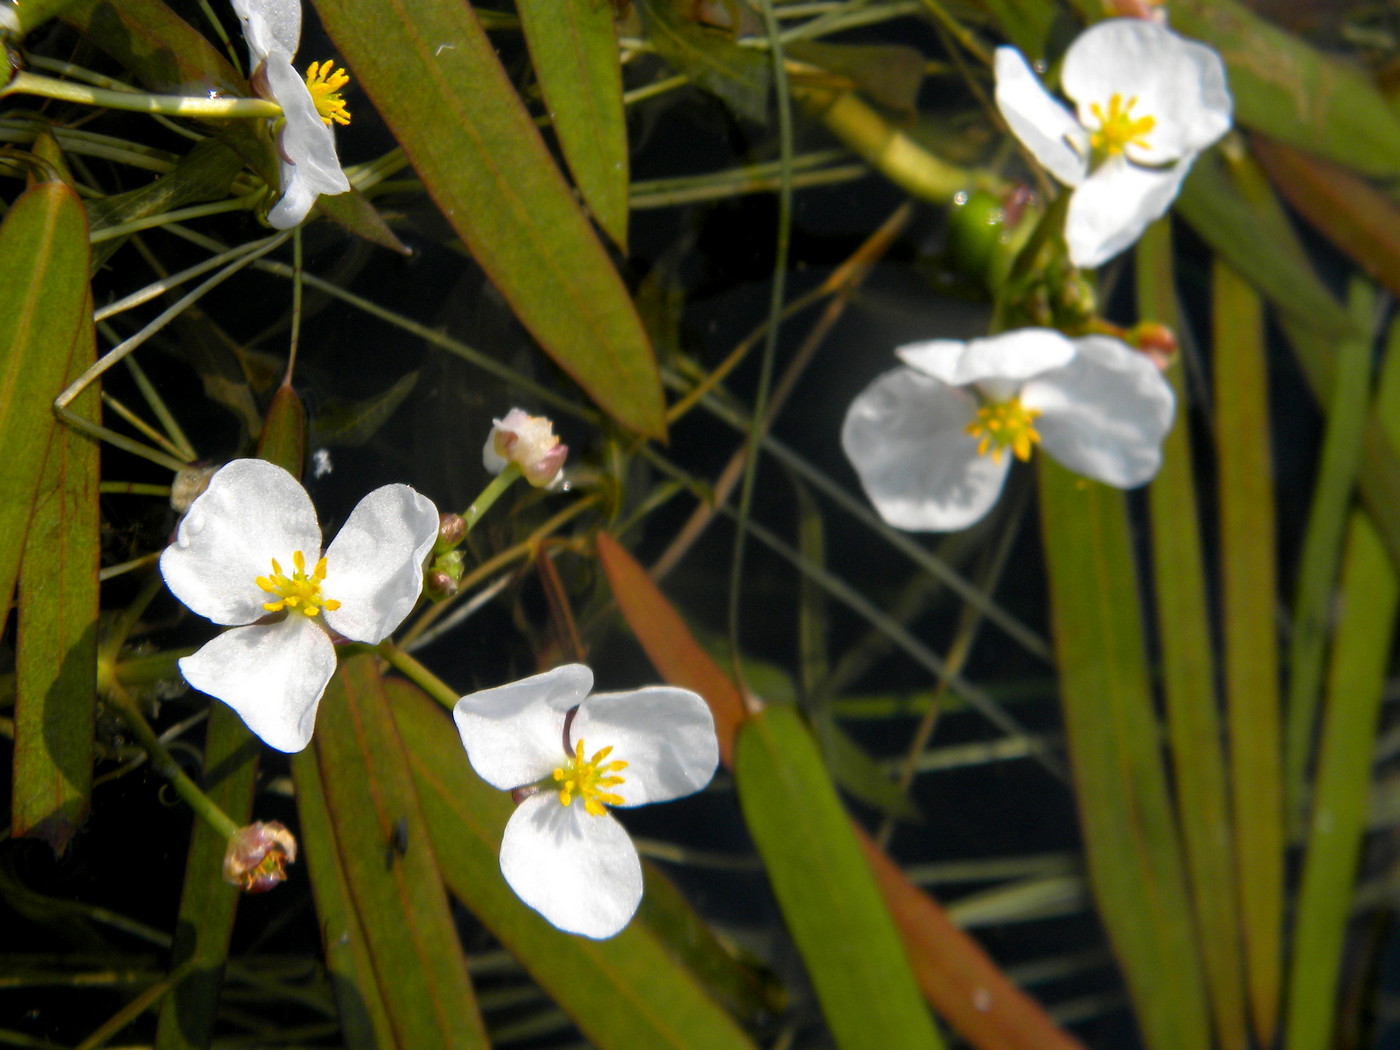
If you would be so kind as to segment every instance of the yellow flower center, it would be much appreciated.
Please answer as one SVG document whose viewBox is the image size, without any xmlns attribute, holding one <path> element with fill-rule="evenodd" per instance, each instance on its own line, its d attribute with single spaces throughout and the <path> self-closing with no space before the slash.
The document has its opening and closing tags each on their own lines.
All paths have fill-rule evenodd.
<svg viewBox="0 0 1400 1050">
<path fill-rule="evenodd" d="M 326 572 L 326 558 L 320 558 L 311 574 L 306 573 L 304 552 L 298 551 L 293 553 L 294 573 L 289 577 L 284 574 L 278 560 L 271 559 L 272 573 L 268 576 L 258 577 L 255 582 L 263 590 L 276 596 L 277 600 L 266 603 L 262 607 L 271 613 L 286 610 L 300 612 L 309 617 L 314 617 L 323 609 L 334 611 L 340 607 L 339 601 L 322 598 L 320 591 Z"/>
<path fill-rule="evenodd" d="M 554 770 L 553 779 L 560 784 L 559 795 L 561 804 L 566 807 L 570 806 L 576 793 L 583 801 L 585 809 L 590 815 L 601 816 L 606 812 L 605 805 L 621 805 L 625 800 L 610 789 L 624 783 L 624 778 L 616 775 L 629 764 L 623 760 L 605 761 L 612 750 L 611 746 L 600 749 L 589 761 L 584 758 L 584 743 L 581 738 L 576 744 L 574 756 L 561 767 Z"/>
<path fill-rule="evenodd" d="M 347 126 L 351 120 L 351 116 L 339 91 L 348 84 L 350 79 L 344 68 L 335 68 L 332 62 L 328 60 L 320 63 L 313 62 L 309 67 L 306 76 L 306 83 L 316 109 L 325 124 L 336 123 Z"/>
<path fill-rule="evenodd" d="M 991 454 L 998 463 L 1003 452 L 1009 446 L 1016 457 L 1024 461 L 1028 460 L 1033 446 L 1041 440 L 1034 426 L 1034 421 L 1041 414 L 1039 410 L 1027 409 L 1017 397 L 1004 401 L 986 403 L 979 408 L 974 419 L 965 429 L 965 433 L 979 440 L 977 452 L 981 455 Z"/>
<path fill-rule="evenodd" d="M 1149 115 L 1134 118 L 1131 112 L 1137 101 L 1136 95 L 1124 104 L 1121 94 L 1114 93 L 1109 100 L 1107 112 L 1096 102 L 1091 107 L 1091 112 L 1099 122 L 1099 128 L 1091 133 L 1091 147 L 1095 155 L 1105 158 L 1122 154 L 1128 146 L 1148 147 L 1147 136 L 1156 126 L 1155 118 Z"/>
</svg>

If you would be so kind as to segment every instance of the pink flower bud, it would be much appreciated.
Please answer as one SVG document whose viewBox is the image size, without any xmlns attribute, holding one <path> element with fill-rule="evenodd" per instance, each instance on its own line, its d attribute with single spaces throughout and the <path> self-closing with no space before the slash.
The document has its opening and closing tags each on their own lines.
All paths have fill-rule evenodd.
<svg viewBox="0 0 1400 1050">
<path fill-rule="evenodd" d="M 280 821 L 256 822 L 233 833 L 229 839 L 223 866 L 223 879 L 246 893 L 260 893 L 269 891 L 286 878 L 285 865 L 296 861 L 297 849 L 296 840 Z"/>
<path fill-rule="evenodd" d="M 537 487 L 552 488 L 562 480 L 561 472 L 568 450 L 553 432 L 551 421 L 544 417 L 534 417 L 517 408 L 512 408 L 503 419 L 493 420 L 494 427 L 483 449 L 483 462 L 489 473 L 498 474 L 512 461 L 518 464 L 527 481 Z"/>
</svg>

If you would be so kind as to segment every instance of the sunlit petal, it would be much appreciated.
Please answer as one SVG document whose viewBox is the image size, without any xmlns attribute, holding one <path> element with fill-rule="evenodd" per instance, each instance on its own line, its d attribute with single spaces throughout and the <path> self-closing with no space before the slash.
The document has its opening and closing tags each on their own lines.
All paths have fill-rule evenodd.
<svg viewBox="0 0 1400 1050">
<path fill-rule="evenodd" d="M 285 121 L 279 134 L 279 147 L 281 152 L 283 197 L 268 215 L 269 223 L 280 230 L 290 228 L 302 222 L 319 194 L 336 194 L 349 191 L 350 185 L 339 163 L 331 127 L 322 120 L 304 80 L 291 65 L 291 54 L 279 50 L 269 53 L 263 66 L 272 98 L 283 110 Z"/>
<path fill-rule="evenodd" d="M 583 702 L 594 681 L 591 670 L 582 664 L 570 664 L 509 684 L 473 693 L 460 699 L 454 709 L 454 718 L 471 765 L 481 778 L 499 789 L 508 790 L 535 782 L 550 775 L 568 757 L 562 737 L 566 711 Z"/>
<path fill-rule="evenodd" d="M 995 336 L 964 341 L 934 340 L 901 346 L 895 352 L 906 364 L 949 385 L 964 386 L 985 381 L 1006 381 L 1017 383 L 1047 370 L 1064 366 L 1073 356 L 1074 350 L 1068 339 L 1058 331 L 1042 328 L 1025 328 L 1006 332 Z"/>
<path fill-rule="evenodd" d="M 1073 194 L 1066 219 L 1065 236 L 1071 261 L 1081 268 L 1094 268 L 1133 245 L 1151 222 L 1160 217 L 1170 208 L 1189 169 L 1189 161 L 1183 160 L 1173 167 L 1162 170 L 1144 169 L 1117 158 L 1102 165 Z"/>
<path fill-rule="evenodd" d="M 703 698 L 688 690 L 664 686 L 656 686 L 634 691 L 590 696 L 580 707 L 571 727 L 571 739 L 584 741 L 586 754 L 591 756 L 600 745 L 613 747 L 607 759 L 627 761 L 627 768 L 620 773 L 624 783 L 611 788 L 629 806 L 665 801 L 694 793 L 710 782 L 718 763 L 718 747 L 713 717 Z"/>
<path fill-rule="evenodd" d="M 1087 174 L 1089 153 L 1087 133 L 1072 113 L 1050 95 L 1020 52 L 1013 47 L 997 47 L 995 58 L 996 100 L 998 108 L 1014 134 L 1047 170 L 1066 185 L 1076 186 Z"/>
<path fill-rule="evenodd" d="M 250 66 L 255 67 L 272 51 L 280 50 L 289 56 L 295 55 L 299 45 L 301 26 L 301 0 L 232 0 L 232 6 L 242 22 L 245 39 L 250 49 Z"/>
</svg>

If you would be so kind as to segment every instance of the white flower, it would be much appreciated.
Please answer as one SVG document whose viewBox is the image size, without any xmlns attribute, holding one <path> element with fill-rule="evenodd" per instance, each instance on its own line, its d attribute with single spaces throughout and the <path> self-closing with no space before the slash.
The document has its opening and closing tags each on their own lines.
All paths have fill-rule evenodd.
<svg viewBox="0 0 1400 1050">
<path fill-rule="evenodd" d="M 281 106 L 285 118 L 278 137 L 282 198 L 267 216 L 272 227 L 286 230 L 302 222 L 320 194 L 340 194 L 351 188 L 340 166 L 330 124 L 350 122 L 337 90 L 349 81 L 342 70 L 333 70 L 331 63 L 312 64 L 304 81 L 291 64 L 299 45 L 301 25 L 301 0 L 231 0 L 241 22 L 249 49 L 251 78 L 259 91 Z"/>
<path fill-rule="evenodd" d="M 1160 466 L 1160 447 L 1173 419 L 1175 396 L 1152 360 L 1116 339 L 1096 334 L 1071 340 L 1054 330 L 1030 328 L 967 342 L 937 340 L 901 346 L 896 353 L 908 365 L 879 375 L 852 403 L 843 425 L 842 444 L 872 502 L 886 523 L 907 530 L 955 530 L 974 524 L 991 509 L 1004 484 L 1012 456 L 1026 460 L 1036 443 L 1070 470 L 1122 489 L 1149 482 Z"/>
<path fill-rule="evenodd" d="M 1077 104 L 1077 117 L 1048 94 L 1018 50 L 1004 46 L 996 49 L 996 103 L 1014 134 L 1057 179 L 1074 189 L 1064 230 L 1072 262 L 1079 267 L 1095 267 L 1133 244 L 1149 223 L 1164 214 L 1174 200 L 1196 154 L 1222 137 L 1231 127 L 1232 104 L 1221 59 L 1212 48 L 1182 38 L 1154 21 L 1115 19 L 1098 23 L 1081 34 L 1066 51 L 1061 72 L 1062 90 Z"/>
<path fill-rule="evenodd" d="M 498 474 L 512 461 L 517 463 L 528 482 L 536 487 L 553 488 L 562 481 L 562 469 L 568 449 L 553 432 L 552 423 L 547 417 L 532 417 L 522 409 L 512 408 L 503 419 L 496 419 L 483 449 L 483 464 L 489 473 Z"/>
<path fill-rule="evenodd" d="M 300 751 L 310 741 L 320 698 L 336 666 L 336 654 L 328 630 L 353 641 L 379 643 L 410 613 L 421 592 L 423 563 L 438 534 L 438 512 L 431 501 L 402 483 L 378 488 L 360 501 L 322 557 L 320 528 L 310 497 L 290 473 L 266 461 L 242 458 L 220 469 L 180 522 L 175 542 L 162 553 L 159 566 L 168 588 L 191 610 L 220 625 L 236 625 L 178 663 L 190 685 L 227 703 L 268 745 L 285 752 Z"/>
<path fill-rule="evenodd" d="M 718 761 L 718 745 L 712 715 L 701 697 L 684 689 L 656 686 L 630 692 L 588 696 L 594 677 L 585 665 L 571 664 L 504 686 L 464 696 L 455 707 L 455 720 L 472 766 L 485 781 L 505 791 L 544 783 L 518 806 L 505 828 L 500 855 L 502 874 L 517 895 L 559 929 L 600 940 L 620 933 L 636 910 L 643 892 L 640 860 L 625 830 L 609 813 L 606 806 L 634 806 L 678 798 L 700 790 L 711 780 Z"/>
</svg>

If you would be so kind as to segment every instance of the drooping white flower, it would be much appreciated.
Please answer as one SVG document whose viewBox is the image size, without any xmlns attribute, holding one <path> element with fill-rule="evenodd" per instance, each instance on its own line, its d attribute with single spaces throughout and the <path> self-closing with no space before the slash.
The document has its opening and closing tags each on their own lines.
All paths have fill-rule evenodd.
<svg viewBox="0 0 1400 1050">
<path fill-rule="evenodd" d="M 286 752 L 300 751 L 311 740 L 318 702 L 337 664 L 329 631 L 356 642 L 379 643 L 410 613 L 422 589 L 423 563 L 437 536 L 439 514 L 431 501 L 404 484 L 387 485 L 370 493 L 356 506 L 323 556 L 321 531 L 309 496 L 290 473 L 266 461 L 242 458 L 221 468 L 181 520 L 174 543 L 161 554 L 160 567 L 167 586 L 189 609 L 219 625 L 234 625 L 178 664 L 190 685 L 227 703 L 270 746 Z"/>
<path fill-rule="evenodd" d="M 1161 445 L 1174 417 L 1174 394 L 1154 362 L 1115 338 L 1096 334 L 1071 340 L 1055 330 L 1030 328 L 966 342 L 937 340 L 906 345 L 896 351 L 906 365 L 878 376 L 849 406 L 841 440 L 869 498 L 885 521 L 901 530 L 952 531 L 974 524 L 990 510 L 1002 490 L 1012 457 L 1027 459 L 1036 444 L 1065 466 L 1090 478 L 1124 489 L 1146 484 L 1160 468 Z"/>
<path fill-rule="evenodd" d="M 712 715 L 702 698 L 687 690 L 659 685 L 630 692 L 591 695 L 593 676 L 588 666 L 571 664 L 504 686 L 462 697 L 453 715 L 472 766 L 483 780 L 504 791 L 539 786 L 518 807 L 508 822 L 501 845 L 500 864 L 504 878 L 521 899 L 559 929 L 600 940 L 620 933 L 635 912 L 643 892 L 639 857 L 626 832 L 607 810 L 610 805 L 628 807 L 675 799 L 700 790 L 710 781 L 718 763 L 718 746 Z"/>
<path fill-rule="evenodd" d="M 301 0 L 231 0 L 240 19 L 249 50 L 251 78 L 258 91 L 282 107 L 284 118 L 278 137 L 282 197 L 269 213 L 268 222 L 277 229 L 288 229 L 302 222 L 320 194 L 334 195 L 350 190 L 350 185 L 340 166 L 330 125 L 334 122 L 348 125 L 350 117 L 337 91 L 349 81 L 343 69 L 334 69 L 331 62 L 311 64 L 305 81 L 291 64 L 300 42 Z"/>
<path fill-rule="evenodd" d="M 489 473 L 498 474 L 511 462 L 517 463 L 527 481 L 536 487 L 553 488 L 562 480 L 562 468 L 569 450 L 553 432 L 553 424 L 548 418 L 530 416 L 522 409 L 512 408 L 503 419 L 493 419 L 493 428 L 483 448 L 483 464 Z"/>
<path fill-rule="evenodd" d="M 1212 48 L 1183 38 L 1156 22 L 1137 19 L 1114 19 L 1098 23 L 1081 34 L 1066 51 L 1060 76 L 1064 92 L 1077 105 L 1077 117 L 1047 92 L 1018 49 L 998 47 L 995 62 L 997 105 L 1014 134 L 1057 179 L 1074 189 L 1066 221 L 1065 236 L 1074 265 L 1093 268 L 1132 245 L 1150 222 L 1167 212 L 1196 154 L 1222 137 L 1232 125 L 1232 103 L 1221 58 Z"/>
</svg>

